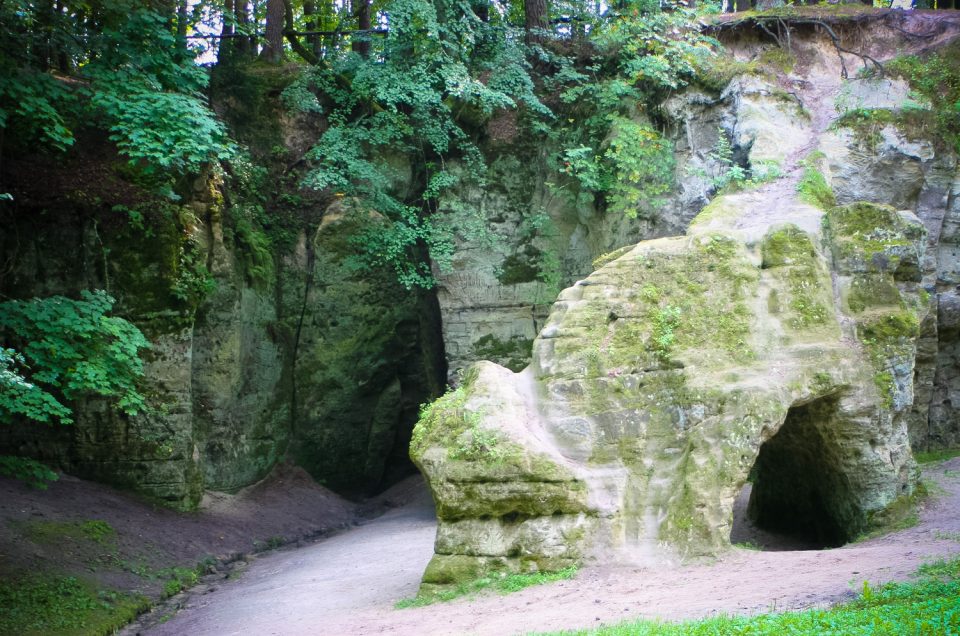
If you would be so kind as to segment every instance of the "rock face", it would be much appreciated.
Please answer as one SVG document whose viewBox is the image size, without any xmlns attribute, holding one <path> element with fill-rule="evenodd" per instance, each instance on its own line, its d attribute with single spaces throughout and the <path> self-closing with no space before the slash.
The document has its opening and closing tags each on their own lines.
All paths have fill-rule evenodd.
<svg viewBox="0 0 960 636">
<path fill-rule="evenodd" d="M 593 270 L 593 261 L 639 240 L 681 234 L 716 189 L 711 180 L 723 172 L 714 155 L 721 133 L 731 141 L 733 162 L 757 175 L 782 173 L 815 150 L 826 156 L 821 168 L 840 205 L 864 201 L 914 212 L 927 229 L 927 249 L 920 271 L 931 306 L 921 325 L 915 374 L 916 398 L 907 417 L 914 449 L 923 450 L 956 446 L 960 441 L 960 374 L 956 336 L 959 239 L 960 180 L 955 153 L 931 140 L 931 129 L 919 131 L 895 124 L 900 114 L 918 106 L 905 79 L 841 79 L 840 61 L 832 44 L 811 33 L 796 37 L 796 66 L 787 71 L 768 65 L 758 73 L 739 75 L 722 87 L 689 87 L 659 105 L 660 127 L 675 149 L 675 186 L 658 216 L 632 221 L 604 210 L 589 196 L 561 196 L 572 187 L 548 167 L 546 158 L 552 150 L 519 140 L 486 149 L 492 166 L 485 190 L 459 192 L 446 206 L 470 211 L 490 225 L 498 240 L 488 245 L 481 239 L 460 241 L 452 272 L 438 274 L 443 333 L 451 382 L 475 360 L 490 360 L 517 372 L 530 361 L 531 342 L 544 326 L 554 293 Z M 875 59 L 887 59 L 894 50 L 910 51 L 916 46 L 899 32 L 877 26 L 876 40 L 864 44 Z M 755 62 L 779 50 L 759 45 L 754 37 L 724 42 L 732 59 Z M 840 116 L 858 112 L 879 114 L 864 124 Z"/>
<path fill-rule="evenodd" d="M 960 444 L 960 350 L 957 329 L 958 286 L 960 282 L 960 173 L 955 155 L 948 152 L 937 152 L 932 141 L 918 137 L 889 123 L 870 133 L 857 126 L 840 127 L 824 136 L 820 146 L 825 156 L 824 171 L 835 190 L 838 204 L 861 200 L 894 205 L 900 209 L 913 210 L 927 230 L 927 249 L 919 266 L 930 309 L 921 327 L 915 373 L 916 399 L 908 419 L 912 443 L 915 451 L 954 447 Z M 877 95 L 897 94 L 883 82 L 857 82 L 859 94 L 876 108 L 896 113 L 899 103 L 879 100 Z"/>
<path fill-rule="evenodd" d="M 428 408 L 414 432 L 410 453 L 429 481 L 440 519 L 434 556 L 422 579 L 425 593 L 493 571 L 538 571 L 591 561 L 642 563 L 715 554 L 729 544 L 734 499 L 749 478 L 752 483 L 750 517 L 768 529 L 802 534 L 811 542 L 830 547 L 852 540 L 891 504 L 913 492 L 917 477 L 911 449 L 950 444 L 956 388 L 955 249 L 956 157 L 889 125 L 872 126 L 866 135 L 838 116 L 845 108 L 900 109 L 908 93 L 902 82 L 842 80 L 835 50 L 815 39 L 794 42 L 798 75 L 781 75 L 778 85 L 794 87 L 791 95 L 756 77 L 735 79 L 717 98 L 688 90 L 665 105 L 666 116 L 688 110 L 696 114 L 675 145 L 693 165 L 715 141 L 695 121 L 719 122 L 746 168 L 779 165 L 783 177 L 744 192 L 717 197 L 697 215 L 683 235 L 644 241 L 595 260 L 596 271 L 562 292 L 533 343 L 531 364 L 518 374 L 488 361 L 475 364 L 461 386 Z M 734 54 L 747 60 L 760 54 L 755 50 Z"/>
<path fill-rule="evenodd" d="M 607 213 L 591 193 L 579 191 L 574 180 L 549 168 L 548 156 L 558 150 L 544 145 L 542 139 L 518 139 L 484 148 L 490 165 L 484 188 L 464 187 L 450 195 L 444 203 L 447 212 L 462 215 L 489 229 L 460 240 L 450 271 L 437 271 L 438 293 L 450 382 L 456 385 L 458 373 L 477 360 L 491 360 L 518 371 L 530 361 L 530 345 L 545 321 L 551 303 L 562 288 L 592 271 L 594 259 L 639 240 L 682 232 L 706 201 L 711 186 L 710 177 L 721 170 L 711 154 L 721 134 L 752 140 L 755 135 L 775 132 L 764 127 L 734 132 L 738 112 L 765 107 L 772 88 L 757 80 L 721 95 L 693 89 L 669 100 L 662 109 L 667 121 L 665 136 L 675 149 L 674 189 L 655 215 L 631 219 L 620 213 Z"/>
<path fill-rule="evenodd" d="M 212 179 L 200 179 L 184 205 L 150 203 L 138 228 L 99 201 L 118 194 L 111 190 L 79 200 L 58 200 L 48 210 L 36 194 L 24 188 L 18 213 L 4 218 L 0 255 L 7 267 L 0 276 L 0 292 L 12 298 L 77 293 L 82 289 L 106 289 L 117 298 L 116 312 L 137 324 L 150 338 L 144 391 L 153 409 L 150 414 L 131 418 L 118 416 L 97 400 L 75 405 L 76 424 L 59 428 L 25 424 L 0 428 L 0 451 L 43 459 L 75 475 L 129 488 L 180 509 L 196 507 L 204 490 L 234 491 L 264 477 L 279 461 L 290 458 L 333 489 L 349 495 L 364 495 L 413 470 L 405 453 L 419 404 L 440 393 L 444 371 L 435 310 L 428 295 L 404 291 L 388 272 L 358 272 L 345 264 L 351 237 L 367 219 L 345 218 L 342 210 L 320 210 L 315 216 L 328 222 L 305 223 L 293 245 L 271 247 L 224 209 L 222 182 Z"/>
<path fill-rule="evenodd" d="M 462 386 L 431 406 L 415 430 L 411 454 L 430 482 L 440 520 L 435 555 L 422 580 L 426 589 L 455 583 L 488 570 L 532 571 L 595 559 L 640 562 L 713 553 L 729 542 L 734 498 L 754 470 L 754 517 L 801 530 L 825 544 L 838 545 L 854 537 L 875 513 L 913 489 L 915 477 L 904 414 L 910 407 L 915 340 L 926 305 L 918 300 L 919 262 L 925 243 L 923 227 L 914 216 L 883 207 L 859 203 L 826 213 L 794 200 L 782 213 L 800 224 L 772 223 L 757 212 L 766 199 L 756 193 L 718 198 L 694 223 L 686 236 L 642 242 L 562 293 L 534 344 L 532 365 L 517 375 L 492 363 L 477 363 Z M 864 240 L 862 229 L 867 224 L 877 231 Z"/>
</svg>

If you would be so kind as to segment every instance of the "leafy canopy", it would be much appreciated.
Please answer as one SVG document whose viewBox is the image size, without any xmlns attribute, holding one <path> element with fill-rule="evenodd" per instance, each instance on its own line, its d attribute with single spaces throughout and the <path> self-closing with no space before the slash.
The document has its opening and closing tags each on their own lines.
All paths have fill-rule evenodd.
<svg viewBox="0 0 960 636">
<path fill-rule="evenodd" d="M 178 175 L 198 170 L 204 163 L 229 158 L 234 151 L 225 128 L 206 104 L 202 93 L 207 83 L 207 71 L 195 64 L 195 55 L 175 33 L 172 21 L 150 5 L 133 0 L 67 0 L 52 11 L 49 5 L 21 0 L 0 3 L 0 127 L 14 151 L 29 151 L 37 144 L 64 151 L 75 143 L 77 130 L 89 124 L 106 130 L 130 163 L 148 174 Z"/>
</svg>

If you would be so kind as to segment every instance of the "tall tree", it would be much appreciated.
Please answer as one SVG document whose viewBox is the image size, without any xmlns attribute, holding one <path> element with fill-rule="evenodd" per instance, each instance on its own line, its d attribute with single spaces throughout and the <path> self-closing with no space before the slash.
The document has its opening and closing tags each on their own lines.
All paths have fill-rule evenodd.
<svg viewBox="0 0 960 636">
<path fill-rule="evenodd" d="M 284 25 L 286 17 L 284 4 L 284 0 L 267 0 L 266 24 L 265 33 L 265 42 L 261 57 L 271 63 L 278 63 L 281 61 L 283 54 Z"/>
<path fill-rule="evenodd" d="M 230 61 L 236 49 L 236 42 L 234 41 L 236 17 L 235 10 L 235 0 L 224 0 L 222 18 L 221 37 L 219 41 L 218 60 L 222 62 Z"/>
<path fill-rule="evenodd" d="M 546 0 L 524 0 L 524 9 L 526 36 L 526 40 L 528 44 L 539 42 L 543 39 L 543 34 L 549 27 L 549 17 L 547 4 Z"/>
<path fill-rule="evenodd" d="M 303 12 L 305 19 L 305 24 L 307 32 L 313 32 L 321 30 L 321 18 L 317 12 L 317 6 L 315 0 L 304 0 L 303 5 Z M 317 33 L 312 33 L 306 36 L 307 48 L 318 58 L 321 54 L 321 38 Z"/>
<path fill-rule="evenodd" d="M 356 34 L 352 40 L 352 49 L 364 57 L 368 56 L 370 51 L 371 7 L 371 0 L 356 0 L 355 4 L 356 8 L 357 25 L 357 29 L 364 32 Z"/>
</svg>

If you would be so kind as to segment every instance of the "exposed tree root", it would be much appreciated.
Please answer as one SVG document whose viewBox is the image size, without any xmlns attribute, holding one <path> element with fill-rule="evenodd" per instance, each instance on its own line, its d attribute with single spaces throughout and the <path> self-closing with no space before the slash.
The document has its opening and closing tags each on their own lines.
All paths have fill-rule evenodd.
<svg viewBox="0 0 960 636">
<path fill-rule="evenodd" d="M 960 37 L 960 15 L 939 15 L 933 20 L 925 13 L 895 9 L 871 9 L 827 10 L 817 7 L 786 7 L 766 12 L 727 15 L 718 17 L 715 22 L 705 27 L 705 31 L 718 35 L 752 30 L 768 38 L 781 48 L 790 52 L 793 32 L 797 27 L 814 28 L 827 35 L 837 53 L 841 66 L 841 74 L 845 79 L 850 75 L 844 53 L 861 59 L 865 66 L 870 65 L 878 76 L 884 76 L 883 64 L 860 47 L 860 51 L 845 47 L 844 32 L 853 28 L 874 27 L 881 25 L 915 40 L 925 40 L 936 41 L 933 46 L 940 46 L 944 37 Z M 933 26 L 920 31 L 911 30 L 907 26 L 913 24 L 927 26 L 932 22 Z"/>
</svg>

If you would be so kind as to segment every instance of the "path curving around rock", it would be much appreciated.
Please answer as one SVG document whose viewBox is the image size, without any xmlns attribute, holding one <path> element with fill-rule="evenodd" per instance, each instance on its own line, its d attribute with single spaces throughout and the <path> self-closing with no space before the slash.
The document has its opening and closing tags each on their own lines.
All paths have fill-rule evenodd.
<svg viewBox="0 0 960 636">
<path fill-rule="evenodd" d="M 394 610 L 394 602 L 414 595 L 431 552 L 435 526 L 429 498 L 425 492 L 412 503 L 358 528 L 309 547 L 270 554 L 255 560 L 240 579 L 225 582 L 188 601 L 183 611 L 155 627 L 138 632 L 148 636 L 307 635 L 492 635 L 523 634 L 535 631 L 586 628 L 637 618 L 685 619 L 724 614 L 748 614 L 823 606 L 852 598 L 866 579 L 872 584 L 908 578 L 920 564 L 960 553 L 960 458 L 925 467 L 924 477 L 935 494 L 923 505 L 918 526 L 833 550 L 763 551 L 735 549 L 713 563 L 652 568 L 586 567 L 572 580 L 527 589 L 509 596 L 487 595 L 419 608 Z"/>
</svg>

